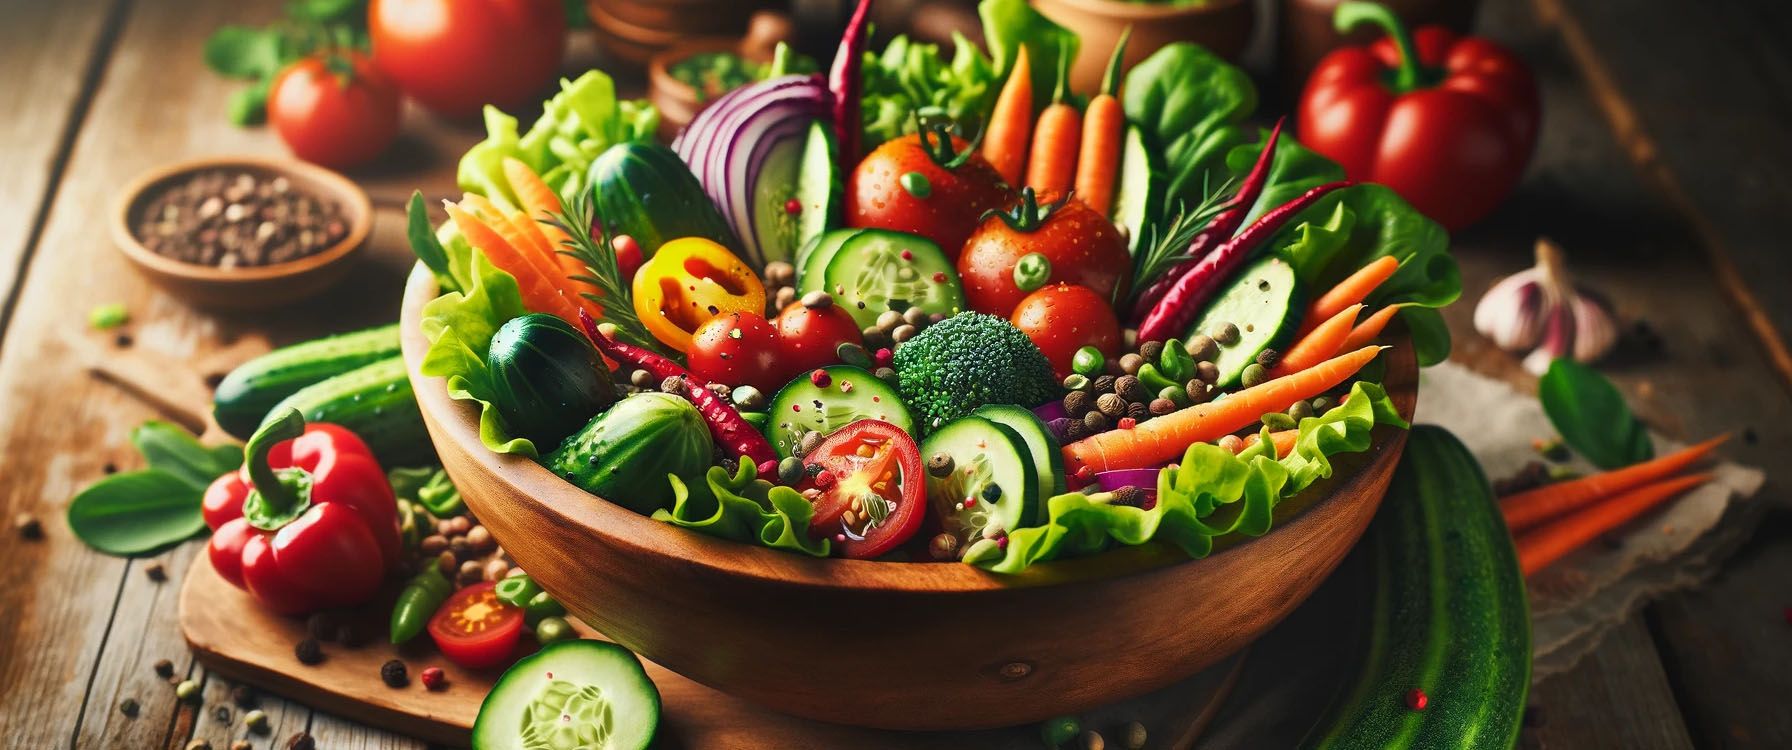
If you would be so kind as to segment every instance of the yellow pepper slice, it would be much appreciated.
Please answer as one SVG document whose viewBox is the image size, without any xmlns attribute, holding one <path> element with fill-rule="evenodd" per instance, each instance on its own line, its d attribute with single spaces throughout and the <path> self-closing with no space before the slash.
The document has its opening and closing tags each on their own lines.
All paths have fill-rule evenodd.
<svg viewBox="0 0 1792 750">
<path fill-rule="evenodd" d="M 764 313 L 766 297 L 763 285 L 751 268 L 723 246 L 708 239 L 690 237 L 664 243 L 636 273 L 632 282 L 633 304 L 638 317 L 653 336 L 668 346 L 684 353 L 690 348 L 694 332 L 709 320 L 720 315 L 739 312 Z"/>
</svg>

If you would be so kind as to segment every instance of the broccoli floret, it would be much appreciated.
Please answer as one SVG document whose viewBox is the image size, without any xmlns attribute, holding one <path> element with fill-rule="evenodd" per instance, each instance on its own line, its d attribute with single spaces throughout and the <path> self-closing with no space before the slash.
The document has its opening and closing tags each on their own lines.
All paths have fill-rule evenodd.
<svg viewBox="0 0 1792 750">
<path fill-rule="evenodd" d="M 965 311 L 929 327 L 895 349 L 894 358 L 900 394 L 924 433 L 987 404 L 1012 404 L 1032 408 L 1057 396 L 1059 389 L 1048 360 L 1025 334 L 1001 317 Z"/>
</svg>

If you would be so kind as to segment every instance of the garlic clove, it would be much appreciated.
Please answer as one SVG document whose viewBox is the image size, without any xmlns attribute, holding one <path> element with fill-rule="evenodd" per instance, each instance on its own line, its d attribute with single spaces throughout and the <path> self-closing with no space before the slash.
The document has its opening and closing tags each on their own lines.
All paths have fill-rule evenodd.
<svg viewBox="0 0 1792 750">
<path fill-rule="evenodd" d="M 1473 318 L 1474 328 L 1501 348 L 1510 351 L 1522 351 L 1536 346 L 1542 335 L 1542 317 L 1541 313 L 1543 291 L 1538 280 L 1539 272 L 1535 269 L 1528 269 L 1507 277 L 1494 284 L 1478 302 Z"/>
<path fill-rule="evenodd" d="M 1593 363 L 1611 352 L 1618 342 L 1619 334 L 1615 317 L 1602 300 L 1585 293 L 1578 293 L 1572 304 L 1575 334 L 1572 350 L 1574 359 L 1583 363 Z"/>
<path fill-rule="evenodd" d="M 1537 240 L 1535 266 L 1497 282 L 1478 303 L 1474 317 L 1475 328 L 1506 351 L 1531 350 L 1523 362 L 1528 371 L 1541 375 L 1555 357 L 1571 356 L 1582 363 L 1594 362 L 1609 353 L 1617 343 L 1618 329 L 1615 317 L 1604 301 L 1575 287 L 1567 274 L 1562 249 L 1547 239 Z"/>
</svg>

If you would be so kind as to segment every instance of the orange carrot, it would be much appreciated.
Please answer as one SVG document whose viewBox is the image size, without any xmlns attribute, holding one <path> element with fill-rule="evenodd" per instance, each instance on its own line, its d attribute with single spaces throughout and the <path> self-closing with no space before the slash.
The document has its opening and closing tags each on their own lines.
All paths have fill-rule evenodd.
<svg viewBox="0 0 1792 750">
<path fill-rule="evenodd" d="M 1350 350 L 1371 344 L 1376 340 L 1397 312 L 1408 305 L 1404 304 L 1395 304 L 1384 307 L 1376 312 L 1352 329 L 1342 345 L 1341 350 Z"/>
<path fill-rule="evenodd" d="M 1026 185 L 1040 195 L 1060 195 L 1070 190 L 1074 185 L 1082 127 L 1082 114 L 1066 100 L 1068 92 L 1068 64 L 1070 56 L 1066 50 L 1060 50 L 1058 78 L 1052 103 L 1041 113 L 1034 131 L 1028 160 Z"/>
<path fill-rule="evenodd" d="M 1362 302 L 1381 284 L 1398 271 L 1399 263 L 1393 256 L 1384 256 L 1361 267 L 1318 298 L 1308 308 L 1297 336 L 1301 336 L 1350 305 Z"/>
<path fill-rule="evenodd" d="M 558 289 L 565 288 L 559 281 L 558 265 L 542 245 L 538 245 L 526 232 L 521 230 L 509 220 L 506 212 L 479 194 L 468 193 L 463 196 L 460 206 L 485 224 L 504 239 L 509 245 L 521 253 L 535 270 Z"/>
<path fill-rule="evenodd" d="M 1511 531 L 1515 533 L 1537 526 L 1550 519 L 1579 509 L 1594 502 L 1669 476 L 1684 469 L 1707 455 L 1730 437 L 1727 433 L 1676 452 L 1626 467 L 1573 480 L 1561 482 L 1514 494 L 1501 499 L 1500 508 Z"/>
<path fill-rule="evenodd" d="M 1111 430 L 1064 446 L 1063 453 L 1071 476 L 1086 467 L 1095 472 L 1119 469 L 1144 468 L 1177 458 L 1193 443 L 1217 440 L 1259 420 L 1265 412 L 1284 411 L 1296 401 L 1312 398 L 1340 384 L 1377 356 L 1382 348 L 1372 346 L 1349 352 L 1295 374 L 1232 393 L 1219 400 L 1206 402 L 1143 422 L 1129 430 Z"/>
<path fill-rule="evenodd" d="M 1354 304 L 1343 309 L 1299 339 L 1289 348 L 1269 371 L 1270 378 L 1283 377 L 1322 363 L 1344 349 L 1344 342 L 1349 338 L 1356 320 L 1362 309 L 1362 304 Z"/>
<path fill-rule="evenodd" d="M 1025 166 L 1029 139 L 1032 133 L 1032 84 L 1027 52 L 1024 44 L 1018 51 L 1012 68 L 992 110 L 982 146 L 982 155 L 1009 185 L 1020 185 Z"/>
<path fill-rule="evenodd" d="M 1699 473 L 1671 478 L 1630 490 L 1521 534 L 1514 540 L 1523 575 L 1531 575 L 1575 550 L 1660 504 L 1710 480 L 1712 473 Z"/>
<path fill-rule="evenodd" d="M 1084 118 L 1081 147 L 1077 158 L 1075 194 L 1088 206 L 1105 215 L 1111 212 L 1118 170 L 1122 138 L 1126 123 L 1122 106 L 1117 97 L 1121 62 L 1131 29 L 1129 24 L 1119 38 L 1105 74 L 1102 91 L 1088 103 Z"/>
<path fill-rule="evenodd" d="M 537 270 L 528 257 L 509 243 L 501 234 L 459 205 L 444 200 L 444 207 L 456 226 L 472 247 L 482 252 L 492 264 L 515 278 L 524 304 L 530 310 L 550 313 L 562 318 L 575 326 L 579 325 L 577 309 L 552 283 Z"/>
<path fill-rule="evenodd" d="M 557 193 L 541 179 L 537 173 L 526 164 L 512 157 L 503 159 L 503 169 L 512 191 L 516 194 L 526 216 L 546 240 L 556 262 L 565 277 L 588 274 L 588 270 L 575 258 L 562 252 L 570 238 L 561 228 L 545 222 L 563 211 L 563 205 Z M 599 290 L 588 282 L 570 281 L 570 289 L 583 298 L 583 294 L 597 294 Z"/>
<path fill-rule="evenodd" d="M 1283 458 L 1291 453 L 1297 441 L 1299 434 L 1298 429 L 1272 432 L 1271 437 L 1278 458 Z M 1246 436 L 1240 444 L 1240 451 L 1250 448 L 1261 441 L 1260 433 L 1253 433 Z"/>
</svg>

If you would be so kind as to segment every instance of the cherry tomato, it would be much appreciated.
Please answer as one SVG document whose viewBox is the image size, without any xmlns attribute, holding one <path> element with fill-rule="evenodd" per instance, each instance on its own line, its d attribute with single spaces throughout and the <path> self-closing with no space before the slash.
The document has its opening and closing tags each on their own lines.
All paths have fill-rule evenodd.
<svg viewBox="0 0 1792 750">
<path fill-rule="evenodd" d="M 1010 217 L 994 215 L 988 217 L 966 243 L 957 263 L 968 302 L 974 310 L 1007 318 L 1028 292 L 1015 281 L 1015 267 L 1029 254 L 1040 254 L 1050 267 L 1044 283 L 1063 282 L 1087 287 L 1105 300 L 1123 295 L 1131 275 L 1131 258 L 1121 234 L 1107 218 L 1079 201 L 1069 201 L 1052 210 L 1050 202 L 1040 208 L 1043 220 L 1020 221 L 1021 229 L 1009 224 Z M 1024 214 L 1028 207 L 1024 203 L 1014 211 Z"/>
<path fill-rule="evenodd" d="M 880 420 L 861 419 L 838 429 L 805 457 L 806 465 L 821 465 L 822 473 L 805 484 L 820 491 L 810 525 L 811 534 L 831 536 L 840 555 L 851 558 L 866 559 L 877 557 L 909 540 L 921 526 L 925 514 L 925 482 L 920 454 L 912 438 L 900 428 Z"/>
<path fill-rule="evenodd" d="M 708 380 L 733 386 L 751 385 L 766 393 L 773 393 L 788 380 L 792 370 L 780 360 L 780 343 L 778 329 L 756 312 L 734 312 L 715 316 L 696 330 L 687 357 L 692 373 Z"/>
<path fill-rule="evenodd" d="M 775 321 L 782 355 L 781 362 L 784 372 L 791 375 L 833 364 L 839 361 L 838 348 L 843 343 L 863 344 L 861 329 L 849 313 L 837 305 L 809 308 L 799 302 L 790 304 L 782 310 Z"/>
<path fill-rule="evenodd" d="M 292 63 L 277 76 L 270 89 L 267 107 L 270 124 L 297 157 L 322 165 L 341 169 L 364 163 L 384 151 L 395 139 L 399 129 L 400 105 L 398 90 L 359 53 L 346 51 L 315 55 Z"/>
<path fill-rule="evenodd" d="M 1063 377 L 1071 373 L 1071 364 L 1076 351 L 1085 346 L 1094 346 L 1110 359 L 1116 354 L 1121 344 L 1121 329 L 1115 313 L 1108 301 L 1088 288 L 1080 285 L 1057 283 L 1042 287 L 1025 297 L 1013 311 L 1010 321 L 1030 338 L 1051 363 L 1058 376 Z"/>
<path fill-rule="evenodd" d="M 524 613 L 522 609 L 500 601 L 495 592 L 495 583 L 487 581 L 472 585 L 455 592 L 439 607 L 428 623 L 427 630 L 443 655 L 456 664 L 470 668 L 483 668 L 497 666 L 508 662 L 514 654 L 524 627 Z"/>
<path fill-rule="evenodd" d="M 948 169 L 923 143 L 919 134 L 912 134 L 884 143 L 864 158 L 851 175 L 846 192 L 846 219 L 848 226 L 881 228 L 921 235 L 933 241 L 951 258 L 956 256 L 968 237 L 975 231 L 985 210 L 1001 208 L 1010 201 L 1010 192 L 994 169 L 979 155 L 972 154 L 962 165 Z M 951 141 L 955 155 L 970 145 L 954 136 Z M 940 141 L 931 135 L 928 142 L 937 148 Z"/>
<path fill-rule="evenodd" d="M 504 108 L 532 102 L 558 72 L 565 50 L 567 23 L 562 0 L 373 0 L 369 7 L 369 32 L 376 64 L 410 96 L 432 111 L 454 118 L 475 115 L 488 103 Z"/>
</svg>

